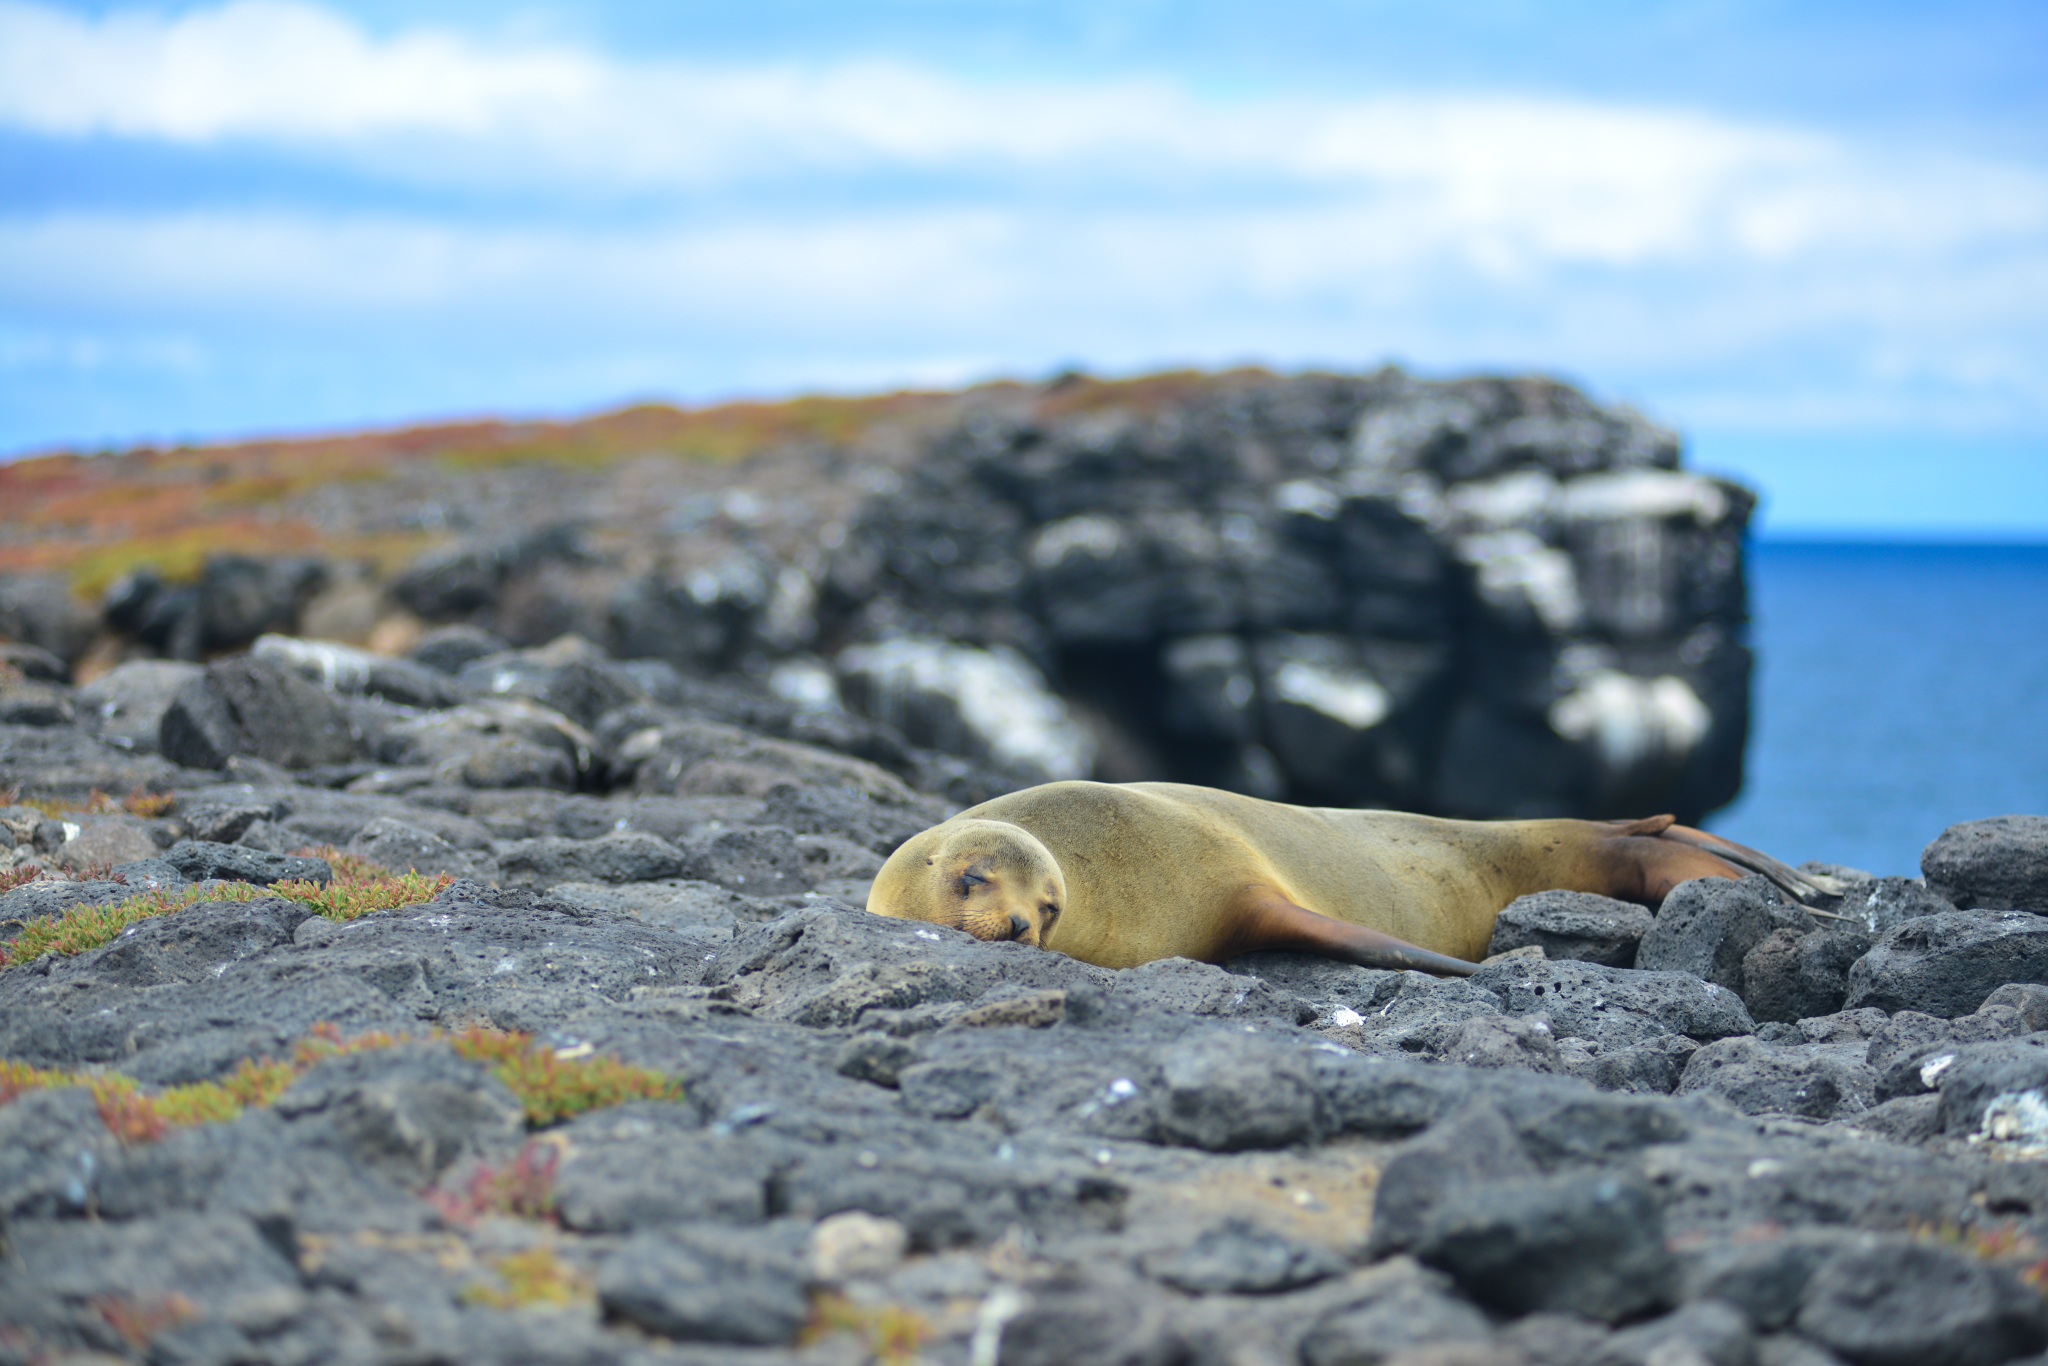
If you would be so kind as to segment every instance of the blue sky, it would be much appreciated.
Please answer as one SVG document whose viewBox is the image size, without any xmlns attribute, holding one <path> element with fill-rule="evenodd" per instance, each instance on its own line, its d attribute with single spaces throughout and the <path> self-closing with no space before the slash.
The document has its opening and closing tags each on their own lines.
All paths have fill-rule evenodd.
<svg viewBox="0 0 2048 1366">
<path fill-rule="evenodd" d="M 1763 485 L 1772 529 L 2048 536 L 2048 14 L 2040 4 L 1509 3 L 1415 4 L 820 3 L 532 5 L 261 0 L 149 8 L 0 1 L 0 451 L 321 429 L 480 413 L 573 414 L 648 395 L 683 401 L 1185 364 L 1548 370 L 1682 427 L 1695 462 Z"/>
</svg>

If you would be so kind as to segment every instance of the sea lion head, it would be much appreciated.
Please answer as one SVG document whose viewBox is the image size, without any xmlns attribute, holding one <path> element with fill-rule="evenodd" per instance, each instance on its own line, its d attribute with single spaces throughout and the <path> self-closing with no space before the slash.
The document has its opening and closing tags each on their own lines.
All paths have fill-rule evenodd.
<svg viewBox="0 0 2048 1366">
<path fill-rule="evenodd" d="M 1064 906 L 1068 888 L 1057 860 L 1038 838 L 1020 826 L 1004 821 L 972 819 L 951 821 L 929 832 L 933 839 L 900 849 L 883 871 L 868 907 L 884 914 L 953 926 L 984 940 L 1007 940 L 1043 947 Z"/>
</svg>

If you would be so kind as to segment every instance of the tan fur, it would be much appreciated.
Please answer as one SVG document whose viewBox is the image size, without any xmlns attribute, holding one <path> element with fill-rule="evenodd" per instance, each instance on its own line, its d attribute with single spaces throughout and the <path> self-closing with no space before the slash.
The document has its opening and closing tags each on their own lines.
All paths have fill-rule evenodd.
<svg viewBox="0 0 2048 1366">
<path fill-rule="evenodd" d="M 1313 941 L 1355 933 L 1301 915 L 1299 908 L 1469 963 L 1485 955 L 1497 914 L 1520 894 L 1562 888 L 1640 900 L 1657 899 L 1684 877 L 1738 875 L 1726 862 L 1697 848 L 1660 839 L 1670 819 L 1607 823 L 1564 819 L 1502 822 L 1452 821 L 1393 812 L 1294 807 L 1213 789 L 1166 783 L 1109 784 L 1059 782 L 1007 794 L 915 836 L 893 853 L 875 880 L 867 908 L 880 914 L 953 925 L 983 937 L 1035 943 L 1102 966 L 1124 967 L 1177 955 L 1211 962 L 1258 948 L 1290 947 L 1363 961 L 1352 952 Z M 971 868 L 982 881 L 964 886 L 960 877 Z"/>
</svg>

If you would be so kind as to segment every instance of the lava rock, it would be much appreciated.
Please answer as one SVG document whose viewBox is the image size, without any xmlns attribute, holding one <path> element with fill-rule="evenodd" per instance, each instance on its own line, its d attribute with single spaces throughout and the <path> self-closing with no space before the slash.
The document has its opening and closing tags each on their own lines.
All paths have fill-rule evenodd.
<svg viewBox="0 0 2048 1366">
<path fill-rule="evenodd" d="M 266 886 L 292 879 L 327 884 L 333 877 L 332 866 L 324 859 L 276 854 L 247 847 L 187 839 L 174 844 L 161 856 L 188 880 L 196 882 L 211 879 L 251 883 Z"/>
<path fill-rule="evenodd" d="M 290 1085 L 272 1106 L 281 1118 L 303 1122 L 316 1115 L 331 1139 L 356 1164 L 395 1180 L 416 1184 L 435 1178 L 465 1152 L 503 1143 L 524 1131 L 526 1115 L 519 1099 L 484 1066 L 460 1057 L 449 1044 L 433 1041 L 347 1053 L 321 1060 Z"/>
<path fill-rule="evenodd" d="M 1775 930 L 1744 957 L 1742 972 L 1744 1002 L 1757 1021 L 1793 1022 L 1833 1014 L 1842 1008 L 1847 996 L 1849 973 L 1856 962 L 1872 947 L 1873 939 L 1860 925 L 1831 922 L 1809 932 L 1790 927 Z"/>
<path fill-rule="evenodd" d="M 41 650 L 69 664 L 78 660 L 89 645 L 98 626 L 94 612 L 74 596 L 67 576 L 60 574 L 0 574 L 0 636 Z"/>
<path fill-rule="evenodd" d="M 1753 1114 L 1786 1114 L 1822 1120 L 1863 1112 L 1876 1103 L 1876 1075 L 1865 1060 L 1865 1048 L 1857 1043 L 1835 1044 L 1771 1045 L 1750 1037 L 1722 1039 L 1702 1046 L 1687 1063 L 1677 1088 L 1681 1095 L 1705 1091 L 1726 1098 L 1743 1112 Z"/>
<path fill-rule="evenodd" d="M 498 855 L 505 886 L 545 889 L 562 882 L 587 881 L 610 883 L 644 882 L 683 877 L 708 881 L 709 864 L 702 856 L 686 852 L 654 836 L 628 830 L 593 840 L 570 840 L 551 837 L 514 842 L 502 847 Z"/>
<path fill-rule="evenodd" d="M 1186 1366 L 1191 1347 L 1176 1326 L 1176 1303 L 1169 1296 L 1142 1293 L 1138 1287 L 1097 1285 L 1084 1280 L 1065 1279 L 1034 1288 L 1028 1306 L 1007 1322 L 1002 1332 L 999 1361 L 1005 1366 L 1058 1366 L 1081 1361 L 1106 1363 L 1110 1366 Z"/>
<path fill-rule="evenodd" d="M 800 785 L 785 783 L 768 788 L 763 798 L 762 823 L 787 827 L 800 836 L 842 836 L 885 858 L 907 839 L 943 819 L 945 814 L 919 806 L 890 807 L 861 789 L 832 785 Z"/>
<path fill-rule="evenodd" d="M 1467 1184 L 1436 1208 L 1415 1248 L 1418 1260 L 1449 1272 L 1466 1294 L 1506 1314 L 1561 1310 L 1613 1323 L 1669 1303 L 1677 1290 L 1677 1265 L 1665 1247 L 1663 1218 L 1656 1195 L 1637 1179 L 1617 1173 L 1576 1174 Z"/>
<path fill-rule="evenodd" d="M 253 826 L 259 822 L 275 820 L 282 812 L 276 803 L 199 803 L 183 811 L 180 816 L 188 838 L 205 843 L 235 844 Z"/>
<path fill-rule="evenodd" d="M 119 1143 L 106 1126 L 92 1092 L 82 1085 L 30 1092 L 0 1107 L 0 1216 L 8 1220 L 80 1216 L 91 1207 L 97 1169 L 118 1151 Z"/>
<path fill-rule="evenodd" d="M 75 719 L 77 712 L 74 690 L 67 686 L 9 676 L 0 671 L 0 724 L 39 727 L 69 726 Z"/>
<path fill-rule="evenodd" d="M 409 653 L 409 659 L 440 673 L 452 675 L 474 660 L 505 650 L 508 642 L 482 628 L 464 622 L 434 627 L 423 634 Z"/>
<path fill-rule="evenodd" d="M 1636 1047 L 1673 1033 L 1702 1041 L 1754 1033 L 1755 1025 L 1737 994 L 1682 972 L 1616 969 L 1587 963 L 1516 958 L 1485 966 L 1466 981 L 1498 995 L 1507 1014 L 1545 1014 L 1558 1038 L 1581 1037 L 1616 1047 Z"/>
<path fill-rule="evenodd" d="M 314 913 L 302 903 L 281 898 L 265 898 L 248 901 L 201 902 L 183 908 L 174 915 L 152 917 L 137 923 L 108 945 L 76 956 L 68 966 L 73 973 L 88 974 L 101 982 L 131 987 L 151 987 L 170 982 L 198 982 L 218 977 L 226 964 L 248 959 L 291 940 L 300 923 Z"/>
<path fill-rule="evenodd" d="M 1327 1279 L 1346 1271 L 1346 1263 L 1328 1248 L 1292 1239 L 1246 1220 L 1233 1218 L 1206 1230 L 1187 1246 L 1145 1258 L 1144 1269 L 1155 1278 L 1190 1294 L 1267 1294 L 1291 1290 Z"/>
<path fill-rule="evenodd" d="M 72 681 L 68 664 L 55 655 L 35 645 L 8 641 L 0 643 L 0 672 L 10 669 L 27 680 L 45 683 L 64 684 Z"/>
<path fill-rule="evenodd" d="M 1660 1318 L 1623 1329 L 1601 1343 L 1597 1353 L 1587 1358 L 1588 1366 L 1660 1366 L 1669 1361 L 1707 1362 L 1714 1366 L 1748 1366 L 1754 1359 L 1754 1335 L 1743 1311 L 1728 1304 L 1707 1300 L 1689 1304 Z"/>
<path fill-rule="evenodd" d="M 634 1235 L 606 1259 L 597 1277 L 597 1293 L 605 1316 L 680 1341 L 768 1345 L 793 1341 L 810 1314 L 800 1259 L 773 1239 L 745 1237 L 728 1228 L 714 1226 L 704 1230 L 667 1230 Z"/>
<path fill-rule="evenodd" d="M 792 831 L 781 827 L 761 826 L 725 831 L 691 842 L 692 875 L 757 898 L 807 892 L 813 885 L 804 853 L 798 848 Z"/>
<path fill-rule="evenodd" d="M 1159 1060 L 1165 1092 L 1154 1114 L 1157 1139 L 1218 1152 L 1284 1147 L 1313 1137 L 1318 1130 L 1318 1086 L 1300 1051 L 1237 1034 L 1206 1034 L 1187 1037 L 1170 1046 Z"/>
<path fill-rule="evenodd" d="M 1989 1137 L 2037 1145 L 2048 1143 L 2048 1075 L 2048 1036 L 2035 1035 L 2006 1041 L 1957 1045 L 1951 1054 L 1946 1050 L 1927 1061 L 1935 1066 L 1933 1080 L 1941 1095 L 1940 1115 L 1944 1131 L 1953 1134 L 1983 1133 Z"/>
<path fill-rule="evenodd" d="M 395 659 L 335 642 L 265 634 L 256 640 L 250 654 L 293 671 L 332 694 L 379 697 L 404 707 L 445 708 L 467 699 L 471 692 L 426 665 L 409 660 Z"/>
<path fill-rule="evenodd" d="M 210 1316 L 241 1333 L 274 1332 L 306 1308 L 308 1299 L 296 1267 L 263 1237 L 250 1220 L 234 1213 L 176 1213 L 121 1222 L 74 1220 L 38 1226 L 34 1259 L 0 1285 L 0 1318 L 23 1334 L 54 1341 L 78 1341 L 81 1325 L 99 1321 L 99 1334 L 87 1329 L 82 1339 L 112 1348 L 127 1341 L 107 1327 L 99 1306 L 141 1313 L 166 1306 L 206 1304 Z"/>
<path fill-rule="evenodd" d="M 1654 922 L 1650 913 L 1640 906 L 1588 893 L 1551 891 L 1524 896 L 1509 904 L 1498 916 L 1487 954 L 1500 954 L 1531 945 L 1541 948 L 1547 958 L 1585 961 L 1618 968 L 1634 967 L 1638 944 Z"/>
<path fill-rule="evenodd" d="M 233 756 L 248 755 L 289 768 L 345 763 L 355 757 L 355 747 L 345 714 L 333 698 L 295 674 L 247 655 L 209 665 L 201 676 L 182 685 L 165 713 L 158 734 L 158 749 L 172 761 L 192 768 L 221 770 Z"/>
<path fill-rule="evenodd" d="M 1813 931 L 1816 921 L 1801 908 L 1788 904 L 1775 886 L 1760 876 L 1753 875 L 1737 880 L 1702 878 L 1680 884 L 1666 897 L 1653 924 L 1640 943 L 1635 966 L 1646 970 L 1687 972 L 1743 996 L 1745 957 L 1778 928 Z"/>
<path fill-rule="evenodd" d="M 74 870 L 107 869 L 115 865 L 156 857 L 159 851 L 158 842 L 142 822 L 129 818 L 83 818 L 81 829 L 54 852 L 52 860 L 58 867 Z"/>
<path fill-rule="evenodd" d="M 1954 1249 L 1923 1243 L 1900 1243 L 1844 1254 L 1819 1269 L 1807 1284 L 1797 1318 L 1798 1332 L 1862 1366 L 1990 1366 L 2039 1349 L 2048 1341 L 2048 1320 L 2039 1297 L 2010 1272 Z"/>
<path fill-rule="evenodd" d="M 2048 983 L 2048 918 L 2018 911 L 1987 914 L 1948 912 L 1904 922 L 1886 935 L 1850 969 L 1847 1007 L 1871 1006 L 1889 1011 L 1912 1010 L 1949 1018 L 1973 1012 L 1999 987 L 2009 983 Z"/>
<path fill-rule="evenodd" d="M 1894 877 L 1872 879 L 1867 875 L 1849 880 L 1851 889 L 1830 909 L 1850 917 L 1872 936 L 1881 936 L 1906 920 L 1959 909 L 1950 900 L 1928 887 L 1923 880 Z"/>
<path fill-rule="evenodd" d="M 1400 1359 L 1416 1349 L 1445 1344 L 1454 1352 L 1457 1345 L 1489 1343 L 1493 1333 L 1484 1313 L 1452 1294 L 1447 1278 L 1427 1272 L 1381 1277 L 1359 1301 L 1329 1313 L 1309 1328 L 1302 1340 L 1300 1354 L 1305 1366 L 1351 1366 L 1355 1363 Z"/>
<path fill-rule="evenodd" d="M 1536 1176 L 1539 1170 L 1510 1125 L 1494 1105 L 1476 1101 L 1448 1122 L 1438 1123 L 1391 1154 L 1383 1166 L 1375 1193 L 1370 1247 L 1375 1257 L 1410 1250 L 1425 1237 L 1432 1217 L 1454 1194 L 1472 1184 Z"/>
<path fill-rule="evenodd" d="M 541 650 L 513 651 L 481 657 L 462 667 L 456 678 L 462 688 L 480 694 L 529 699 L 588 728 L 613 709 L 648 700 L 645 693 L 625 670 L 596 651 L 574 652 L 550 647 Z"/>
<path fill-rule="evenodd" d="M 1961 908 L 2024 909 L 2048 912 L 2048 816 L 2010 815 L 1952 825 L 1923 850 L 1921 863 L 1929 888 Z"/>
<path fill-rule="evenodd" d="M 628 1233 L 708 1222 L 737 1227 L 758 1226 L 768 1218 L 770 1183 L 778 1168 L 790 1161 L 779 1145 L 755 1135 L 714 1134 L 695 1127 L 699 1120 L 690 1108 L 640 1105 L 593 1113 L 572 1124 L 567 1136 L 576 1144 L 577 1157 L 562 1168 L 554 1183 L 555 1204 L 564 1227 L 588 1233 Z"/>
<path fill-rule="evenodd" d="M 495 860 L 474 852 L 458 850 L 452 843 L 430 832 L 392 818 L 381 818 L 368 824 L 349 841 L 345 851 L 395 872 L 415 872 L 429 875 L 444 874 L 496 882 L 500 871 Z"/>
<path fill-rule="evenodd" d="M 853 1026 L 869 1011 L 910 1009 L 936 1003 L 972 1004 L 997 987 L 1011 992 L 1056 989 L 1112 981 L 1107 971 L 1019 943 L 984 943 L 958 930 L 853 911 L 819 908 L 793 912 L 766 925 L 743 930 L 706 975 L 706 983 L 762 1018 L 827 1028 Z"/>
</svg>

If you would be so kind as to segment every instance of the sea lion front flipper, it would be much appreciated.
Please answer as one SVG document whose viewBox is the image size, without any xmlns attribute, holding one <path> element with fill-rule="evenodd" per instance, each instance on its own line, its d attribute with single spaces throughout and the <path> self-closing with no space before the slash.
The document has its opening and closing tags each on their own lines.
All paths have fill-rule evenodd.
<svg viewBox="0 0 2048 1366">
<path fill-rule="evenodd" d="M 1672 824 L 1660 831 L 1662 837 L 1705 851 L 1743 870 L 1762 875 L 1803 904 L 1819 896 L 1840 897 L 1847 887 L 1838 880 L 1824 875 L 1803 873 L 1762 852 L 1693 828 Z"/>
<path fill-rule="evenodd" d="M 1310 953 L 1370 968 L 1393 970 L 1415 970 L 1449 976 L 1470 976 L 1478 965 L 1417 946 L 1388 934 L 1317 913 L 1299 906 L 1270 887 L 1249 887 L 1232 906 L 1234 930 L 1223 958 L 1256 951 L 1285 951 Z"/>
</svg>

